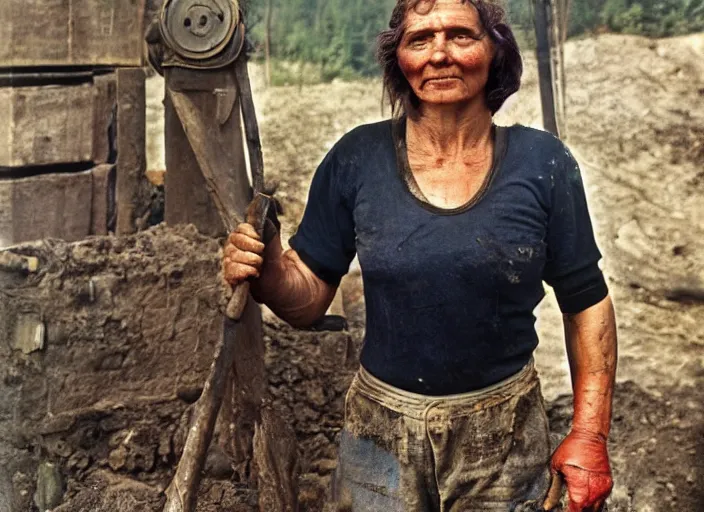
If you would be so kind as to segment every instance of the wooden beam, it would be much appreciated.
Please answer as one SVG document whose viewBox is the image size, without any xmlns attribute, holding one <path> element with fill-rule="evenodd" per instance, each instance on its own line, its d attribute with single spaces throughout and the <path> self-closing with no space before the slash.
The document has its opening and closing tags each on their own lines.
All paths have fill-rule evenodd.
<svg viewBox="0 0 704 512">
<path fill-rule="evenodd" d="M 143 31 L 144 0 L 5 0 L 0 13 L 0 67 L 59 66 L 141 66 L 143 62 Z"/>
<path fill-rule="evenodd" d="M 93 97 L 94 101 L 93 112 L 93 140 L 92 159 L 95 164 L 112 163 L 115 155 L 110 153 L 116 151 L 114 145 L 117 141 L 109 139 L 115 137 L 115 133 L 110 133 L 112 123 L 114 131 L 117 111 L 117 75 L 114 71 L 106 74 L 99 74 L 94 77 Z"/>
<path fill-rule="evenodd" d="M 0 87 L 0 168 L 45 165 L 61 163 L 88 162 L 92 157 L 93 135 L 92 131 L 93 109 L 93 89 L 91 84 L 59 86 Z"/>
<path fill-rule="evenodd" d="M 0 248 L 23 242 L 48 238 L 58 238 L 70 241 L 79 240 L 89 235 L 91 228 L 91 209 L 93 190 L 92 174 L 90 170 L 76 173 L 59 173 L 47 174 L 25 178 L 7 179 L 0 178 Z"/>
<path fill-rule="evenodd" d="M 208 191 L 204 177 L 178 117 L 168 96 L 165 100 L 165 153 L 167 170 L 165 180 L 165 220 L 169 225 L 193 223 L 200 232 L 212 236 L 222 236 L 226 232 L 215 205 Z M 232 176 L 222 177 L 230 182 L 223 189 L 230 190 L 239 212 L 243 214 L 251 197 L 249 181 L 247 175 L 239 113 L 240 109 L 239 98 L 235 96 L 230 115 L 221 124 L 215 121 L 218 117 L 218 101 L 222 102 L 212 90 L 232 87 L 231 70 L 195 71 L 178 68 L 168 68 L 166 74 L 167 86 L 179 91 L 187 91 L 196 107 L 206 113 L 207 117 L 213 120 L 212 137 L 220 140 L 221 154 L 207 156 L 222 159 L 232 170 Z"/>
<path fill-rule="evenodd" d="M 115 171 L 115 166 L 111 164 L 101 164 L 92 169 L 91 231 L 90 229 L 90 235 L 108 235 L 108 227 L 111 222 L 111 216 L 115 207 L 114 201 Z"/>
<path fill-rule="evenodd" d="M 144 219 L 150 207 L 151 187 L 145 175 L 146 167 L 146 100 L 145 73 L 143 68 L 122 68 L 117 70 L 117 150 L 116 195 L 117 213 L 116 234 L 120 235 L 132 233 L 144 228 Z"/>
</svg>

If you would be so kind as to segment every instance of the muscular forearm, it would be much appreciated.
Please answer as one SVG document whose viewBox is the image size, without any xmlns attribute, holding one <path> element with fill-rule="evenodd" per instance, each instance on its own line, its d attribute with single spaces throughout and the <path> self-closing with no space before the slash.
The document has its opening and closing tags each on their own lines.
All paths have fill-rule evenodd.
<svg viewBox="0 0 704 512">
<path fill-rule="evenodd" d="M 572 428 L 553 455 L 551 465 L 553 471 L 562 475 L 567 485 L 570 512 L 579 512 L 589 510 L 599 510 L 611 491 L 613 485 L 606 441 L 610 428 L 613 390 L 615 377 L 617 350 L 615 320 L 612 302 L 608 297 L 599 303 L 577 314 L 565 316 L 566 341 L 574 392 L 574 414 Z"/>
<path fill-rule="evenodd" d="M 293 326 L 301 328 L 311 326 L 324 315 L 335 294 L 335 288 L 316 277 L 301 260 L 294 250 L 283 251 L 279 234 L 267 244 L 264 256 L 264 263 L 262 267 L 260 277 L 252 282 L 251 290 L 254 297 L 258 302 L 266 304 L 275 314 Z"/>
<path fill-rule="evenodd" d="M 565 316 L 565 333 L 574 393 L 574 408 L 573 429 L 599 435 L 605 439 L 609 434 L 612 410 L 612 401 L 617 359 L 617 341 L 614 311 L 611 299 L 607 297 L 599 303 L 578 314 Z"/>
</svg>

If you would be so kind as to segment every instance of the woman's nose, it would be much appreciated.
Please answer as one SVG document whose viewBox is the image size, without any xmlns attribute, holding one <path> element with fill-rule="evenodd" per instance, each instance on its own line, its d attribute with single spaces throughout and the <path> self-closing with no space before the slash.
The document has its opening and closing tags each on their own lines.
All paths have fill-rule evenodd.
<svg viewBox="0 0 704 512">
<path fill-rule="evenodd" d="M 431 62 L 434 64 L 442 64 L 448 60 L 447 45 L 447 41 L 445 37 L 441 35 L 441 36 L 435 38 L 433 52 L 431 56 Z"/>
</svg>

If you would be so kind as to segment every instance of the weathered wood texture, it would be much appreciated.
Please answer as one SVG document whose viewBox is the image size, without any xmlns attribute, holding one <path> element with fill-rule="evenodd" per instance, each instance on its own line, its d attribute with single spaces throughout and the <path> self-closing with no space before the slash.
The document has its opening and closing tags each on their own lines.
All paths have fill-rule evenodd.
<svg viewBox="0 0 704 512">
<path fill-rule="evenodd" d="M 165 220 L 168 225 L 172 225 L 192 223 L 203 233 L 215 236 L 224 234 L 224 229 L 217 210 L 207 190 L 203 176 L 178 118 L 167 95 L 164 101 L 165 109 L 164 113 L 165 133 L 165 160 L 167 171 L 165 175 Z"/>
<path fill-rule="evenodd" d="M 109 162 L 111 155 L 110 136 L 109 129 L 116 115 L 117 99 L 117 74 L 113 72 L 109 73 L 94 76 L 94 87 L 93 96 L 94 100 L 93 115 L 93 141 L 92 160 L 97 164 Z"/>
<path fill-rule="evenodd" d="M 167 95 L 165 102 L 166 177 L 165 184 L 165 219 L 168 224 L 193 223 L 203 233 L 214 236 L 224 235 L 225 231 L 217 210 L 211 198 L 193 150 L 184 132 L 180 121 Z M 216 155 L 208 155 L 208 157 L 222 159 L 232 170 L 231 176 L 227 177 L 229 182 L 223 188 L 230 191 L 238 205 L 238 211 L 243 214 L 250 199 L 250 187 L 247 175 L 239 111 L 239 100 L 235 97 L 230 114 L 221 125 L 218 121 L 218 104 L 222 97 L 212 93 L 214 89 L 225 89 L 232 86 L 231 70 L 200 72 L 169 67 L 166 71 L 167 87 L 186 92 L 196 105 L 212 123 L 209 127 L 213 138 L 218 140 L 222 151 Z"/>
<path fill-rule="evenodd" d="M 104 235 L 108 234 L 108 226 L 114 207 L 114 192 L 115 166 L 110 164 L 102 164 L 95 167 L 92 171 L 92 193 L 91 224 L 90 235 Z"/>
<path fill-rule="evenodd" d="M 14 179 L 0 179 L 0 248 L 25 241 L 46 238 L 59 238 L 72 241 L 82 239 L 90 233 L 91 225 L 91 210 L 93 190 L 91 170 L 77 173 L 61 173 Z"/>
<path fill-rule="evenodd" d="M 0 15 L 0 67 L 35 66 L 142 66 L 144 0 L 4 0 Z"/>
<path fill-rule="evenodd" d="M 117 70 L 117 156 L 116 189 L 117 215 L 116 234 L 130 234 L 146 227 L 146 216 L 148 216 L 150 205 L 151 187 L 146 177 L 146 104 L 145 73 L 143 68 L 125 68 Z"/>
<path fill-rule="evenodd" d="M 259 495 L 259 510 L 264 511 L 298 512 L 298 480 L 300 469 L 298 462 L 298 449 L 295 431 L 289 422 L 289 418 L 283 418 L 270 406 L 264 406 L 261 410 L 261 422 L 255 426 L 254 445 L 254 469 L 257 475 Z"/>
<path fill-rule="evenodd" d="M 72 173 L 52 173 L 25 178 L 0 178 L 0 248 L 24 242 L 46 238 L 55 238 L 70 241 L 80 240 L 90 235 L 98 235 L 107 234 L 107 225 L 114 206 L 114 165 L 104 164 L 87 171 Z"/>
<path fill-rule="evenodd" d="M 90 161 L 92 157 L 93 88 L 90 84 L 70 86 L 15 87 L 0 88 L 0 174 L 3 167 L 14 167 Z"/>
<path fill-rule="evenodd" d="M 253 459 L 253 443 L 255 424 L 260 421 L 260 410 L 266 390 L 265 361 L 264 363 L 265 350 L 263 339 L 260 309 L 253 300 L 250 300 L 239 323 L 235 324 L 225 318 L 224 336 L 231 338 L 237 346 L 237 356 L 234 363 L 231 378 L 221 413 L 220 420 L 228 435 L 220 438 L 220 442 L 231 458 L 231 463 L 239 481 L 247 481 L 249 477 L 254 477 L 253 485 L 256 481 L 256 476 L 251 474 Z"/>
</svg>

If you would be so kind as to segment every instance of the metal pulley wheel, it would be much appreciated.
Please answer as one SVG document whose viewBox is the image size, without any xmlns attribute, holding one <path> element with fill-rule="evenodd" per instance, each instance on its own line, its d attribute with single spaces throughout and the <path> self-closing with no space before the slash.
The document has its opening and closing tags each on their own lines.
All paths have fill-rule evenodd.
<svg viewBox="0 0 704 512">
<path fill-rule="evenodd" d="M 241 25 L 238 0 L 166 0 L 163 5 L 160 16 L 159 25 L 164 42 L 180 57 L 188 62 L 201 61 L 215 58 L 224 52 L 233 53 L 232 46 L 236 47 L 236 54 L 240 52 L 244 36 L 244 29 Z M 238 41 L 237 34 L 242 41 Z"/>
</svg>

